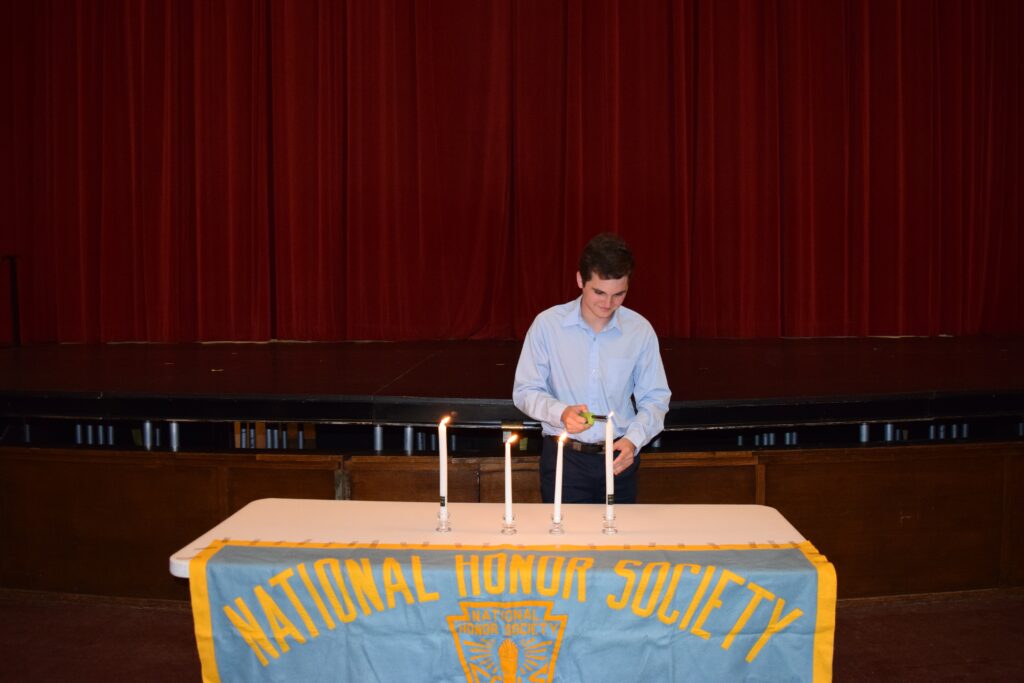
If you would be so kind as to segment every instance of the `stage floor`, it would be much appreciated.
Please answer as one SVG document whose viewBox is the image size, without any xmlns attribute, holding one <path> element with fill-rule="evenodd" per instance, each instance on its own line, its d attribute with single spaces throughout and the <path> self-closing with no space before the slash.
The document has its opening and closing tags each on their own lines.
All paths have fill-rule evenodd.
<svg viewBox="0 0 1024 683">
<path fill-rule="evenodd" d="M 512 405 L 510 396 L 521 343 L 517 341 L 451 341 L 435 342 L 258 343 L 47 345 L 0 349 L 0 409 L 6 418 L 60 417 L 88 419 L 239 420 L 291 420 L 371 424 L 430 424 L 446 411 L 457 410 L 461 424 L 493 425 L 528 420 Z M 834 339 L 714 340 L 662 340 L 662 354 L 673 394 L 666 430 L 721 426 L 790 425 L 858 421 L 948 419 L 1024 413 L 1024 338 L 846 338 Z"/>
</svg>

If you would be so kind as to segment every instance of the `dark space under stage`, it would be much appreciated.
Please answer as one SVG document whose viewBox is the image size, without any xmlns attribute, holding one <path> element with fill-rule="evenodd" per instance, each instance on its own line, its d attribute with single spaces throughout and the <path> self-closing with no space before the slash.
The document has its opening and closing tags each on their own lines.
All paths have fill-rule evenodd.
<svg viewBox="0 0 1024 683">
<path fill-rule="evenodd" d="M 0 444 L 45 446 L 96 445 L 143 448 L 142 426 L 169 448 L 172 423 L 175 446 L 183 450 L 232 449 L 234 423 L 281 425 L 282 447 L 286 423 L 317 424 L 317 446 L 357 452 L 412 452 L 432 449 L 431 428 L 444 413 L 457 411 L 453 434 L 462 436 L 459 452 L 497 451 L 502 428 L 538 429 L 512 405 L 510 394 L 520 347 L 519 341 L 455 341 L 447 342 L 406 342 L 47 345 L 0 349 Z M 860 338 L 856 339 L 662 340 L 662 353 L 674 397 L 659 446 L 675 451 L 947 440 L 1008 440 L 1022 438 L 1024 415 L 1024 338 Z"/>
</svg>

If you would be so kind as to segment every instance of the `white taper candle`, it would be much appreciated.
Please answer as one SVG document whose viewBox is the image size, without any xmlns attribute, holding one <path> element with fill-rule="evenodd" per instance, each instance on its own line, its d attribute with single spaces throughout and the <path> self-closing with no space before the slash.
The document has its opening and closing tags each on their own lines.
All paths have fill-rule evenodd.
<svg viewBox="0 0 1024 683">
<path fill-rule="evenodd" d="M 610 519 L 614 516 L 614 510 L 612 506 L 614 498 L 614 482 L 613 463 L 614 455 L 613 444 L 614 440 L 613 413 L 609 411 L 605 424 L 605 463 L 606 485 L 606 515 Z"/>
<path fill-rule="evenodd" d="M 562 500 L 563 464 L 563 452 L 564 444 L 568 437 L 566 432 L 563 432 L 558 439 L 556 465 L 554 500 L 554 512 L 553 521 L 559 524 L 562 520 L 561 510 Z"/>
<path fill-rule="evenodd" d="M 447 416 L 441 420 L 438 426 L 439 462 L 439 485 L 441 512 L 442 516 L 447 516 L 447 489 L 448 480 L 447 463 L 448 459 L 447 426 L 451 416 Z"/>
<path fill-rule="evenodd" d="M 509 438 L 505 444 L 505 514 L 504 519 L 507 524 L 512 524 L 513 520 L 512 505 L 512 476 L 511 453 L 511 444 L 516 441 L 517 436 L 513 434 Z"/>
</svg>

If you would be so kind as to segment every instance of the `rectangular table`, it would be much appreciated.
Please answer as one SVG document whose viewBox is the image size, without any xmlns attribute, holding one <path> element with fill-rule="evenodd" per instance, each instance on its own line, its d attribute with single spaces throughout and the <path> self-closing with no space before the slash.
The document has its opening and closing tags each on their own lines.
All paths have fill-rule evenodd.
<svg viewBox="0 0 1024 683">
<path fill-rule="evenodd" d="M 603 505 L 565 506 L 565 534 L 549 535 L 550 505 L 516 505 L 517 534 L 500 535 L 502 504 L 451 504 L 451 534 L 435 532 L 437 505 L 422 503 L 265 499 L 251 504 L 170 557 L 171 573 L 191 579 L 193 607 L 204 680 L 467 681 L 485 683 L 504 681 L 797 680 L 830 681 L 836 588 L 834 568 L 774 509 L 752 505 L 616 506 L 618 534 L 602 534 Z"/>
</svg>

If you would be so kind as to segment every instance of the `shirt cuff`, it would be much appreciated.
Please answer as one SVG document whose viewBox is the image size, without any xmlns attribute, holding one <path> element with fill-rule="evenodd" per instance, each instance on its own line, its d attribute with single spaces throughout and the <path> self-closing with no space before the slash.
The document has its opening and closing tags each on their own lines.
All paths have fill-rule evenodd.
<svg viewBox="0 0 1024 683">
<path fill-rule="evenodd" d="M 556 402 L 552 408 L 548 421 L 557 428 L 560 432 L 565 430 L 565 426 L 562 422 L 562 414 L 568 406 L 568 404 Z"/>
<path fill-rule="evenodd" d="M 628 427 L 624 437 L 629 439 L 634 445 L 637 451 L 646 445 L 646 441 L 644 431 L 642 428 L 634 423 Z"/>
</svg>

